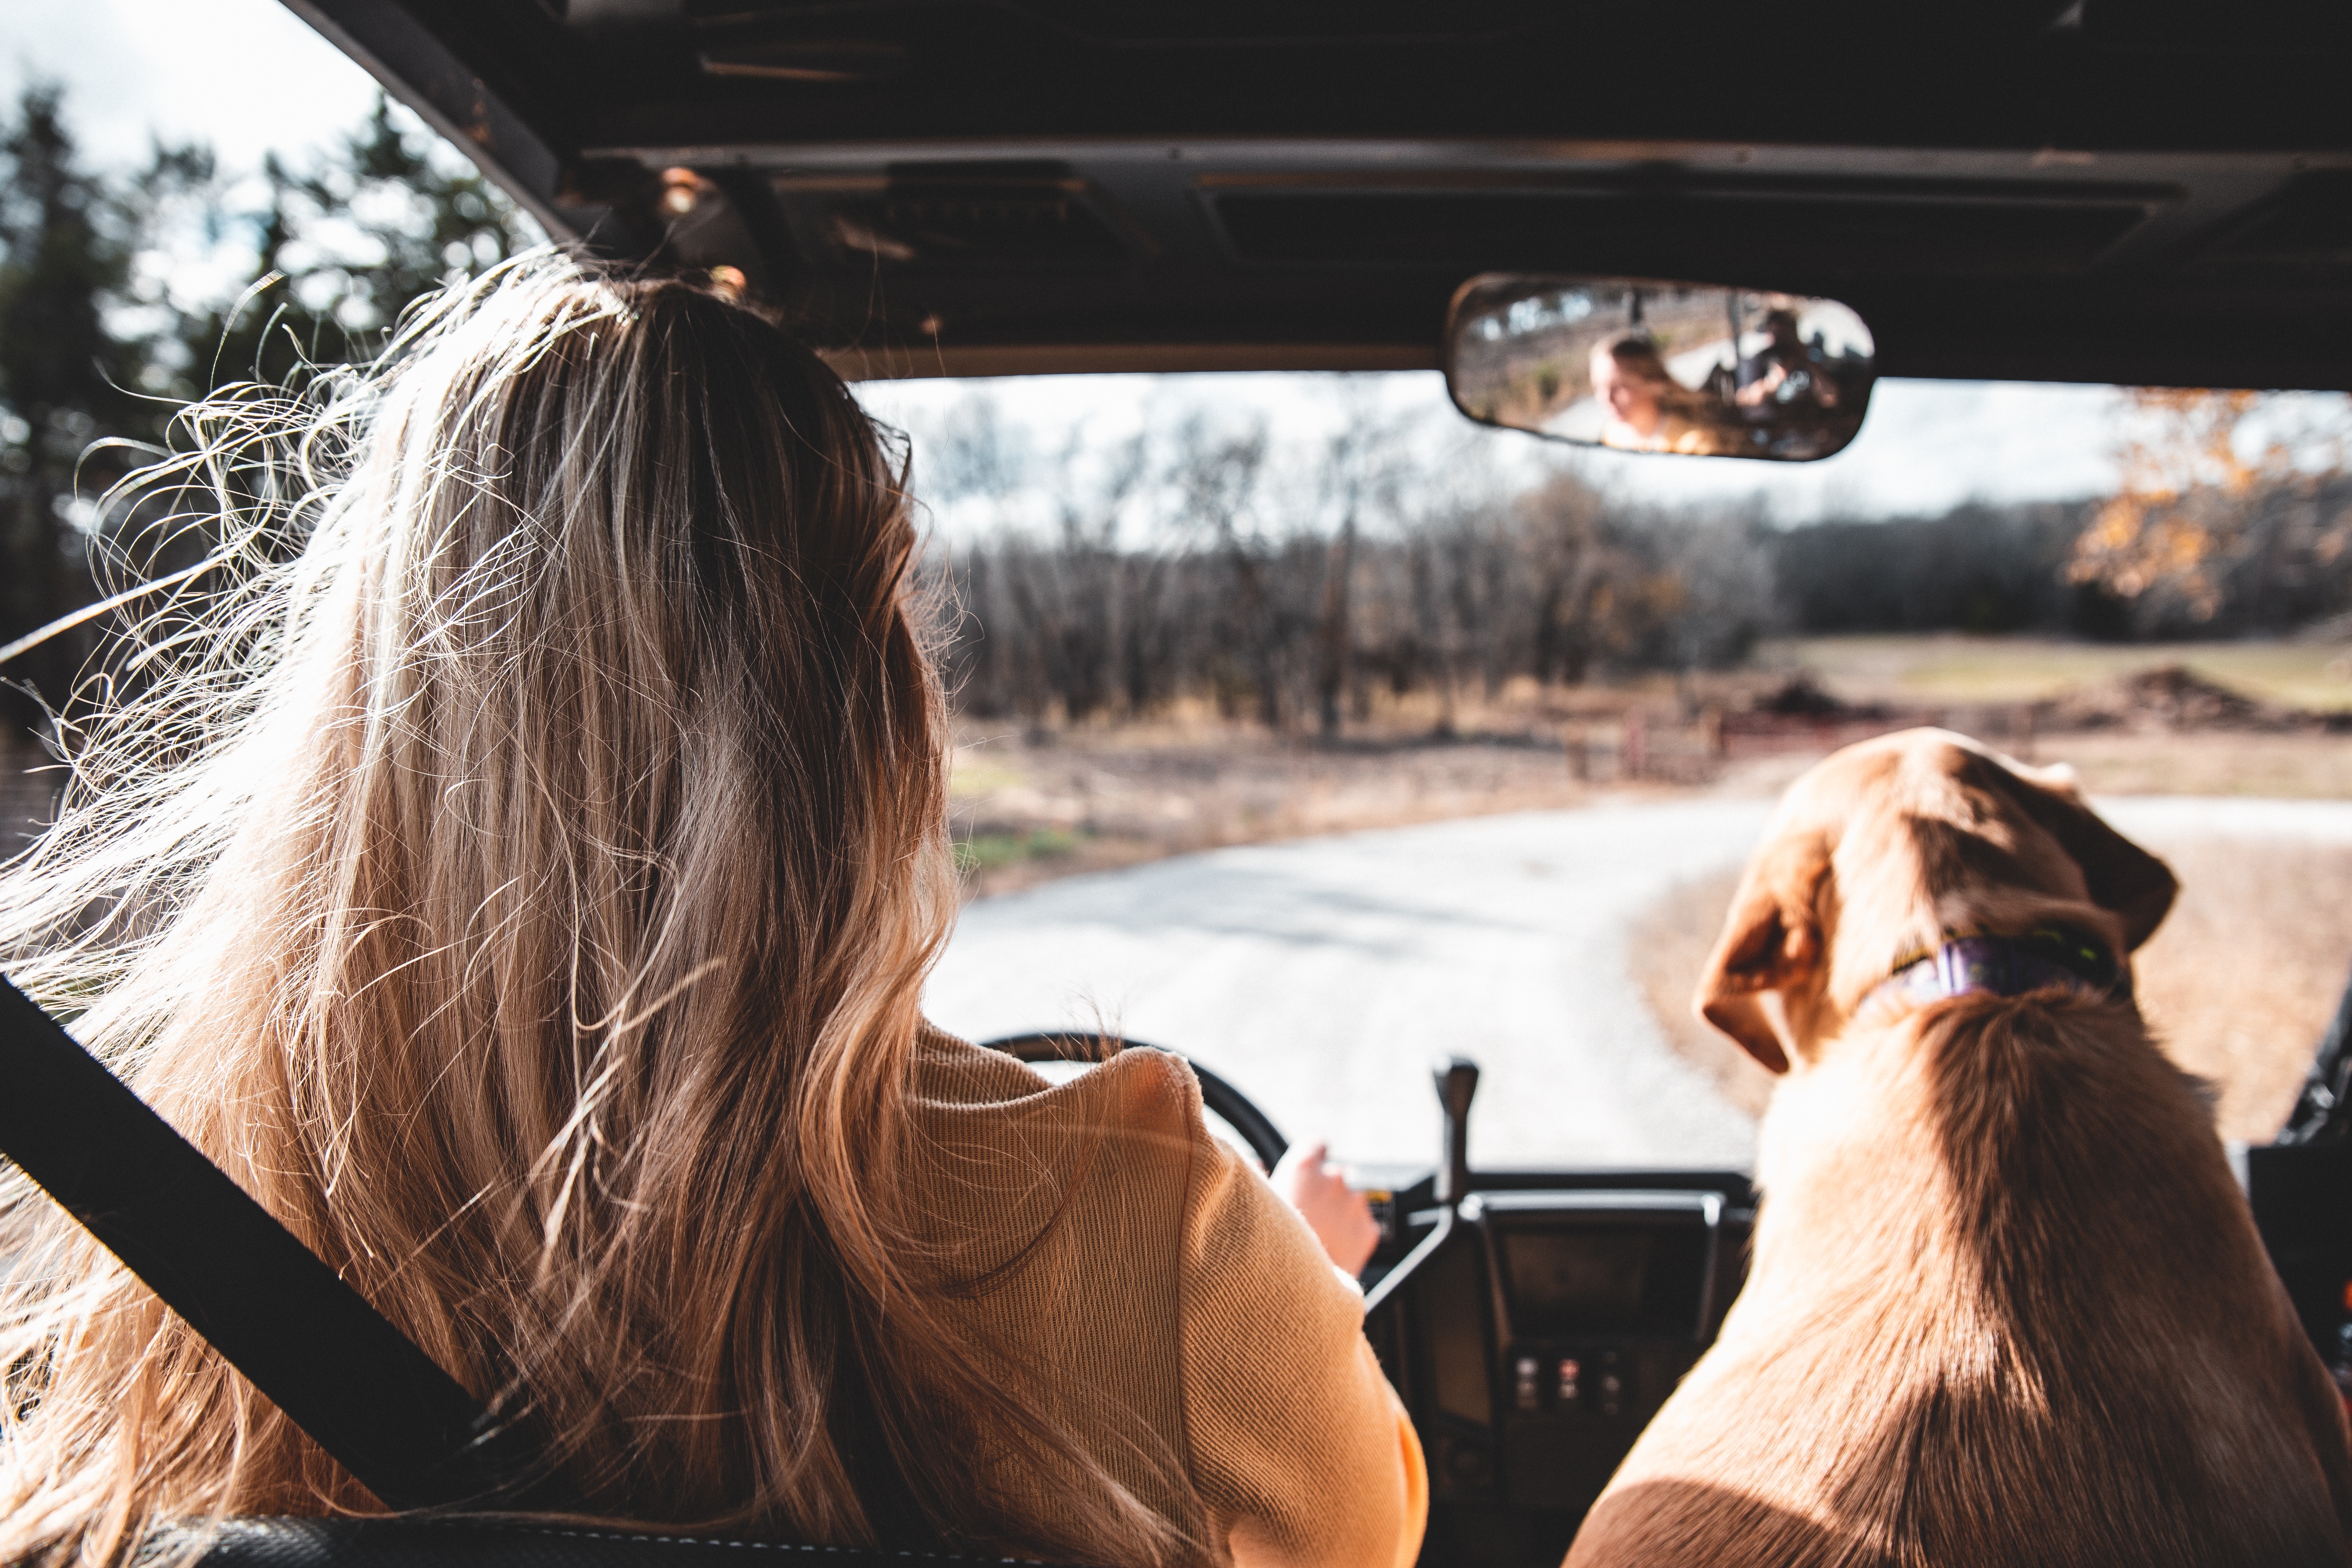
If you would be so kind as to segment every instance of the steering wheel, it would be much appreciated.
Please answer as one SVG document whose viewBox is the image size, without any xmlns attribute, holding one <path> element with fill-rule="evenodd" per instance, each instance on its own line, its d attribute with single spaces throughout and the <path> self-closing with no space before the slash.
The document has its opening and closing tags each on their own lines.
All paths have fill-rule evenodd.
<svg viewBox="0 0 2352 1568">
<path fill-rule="evenodd" d="M 1198 1079 L 1205 1110 L 1227 1123 L 1270 1173 L 1278 1163 L 1289 1146 L 1269 1118 L 1234 1086 L 1182 1053 L 1127 1039 L 1124 1047 L 1161 1050 L 1186 1061 Z M 984 1047 L 1031 1063 L 1054 1061 L 1092 1063 L 1100 1059 L 1099 1037 L 1082 1034 L 1031 1033 L 982 1042 Z"/>
</svg>

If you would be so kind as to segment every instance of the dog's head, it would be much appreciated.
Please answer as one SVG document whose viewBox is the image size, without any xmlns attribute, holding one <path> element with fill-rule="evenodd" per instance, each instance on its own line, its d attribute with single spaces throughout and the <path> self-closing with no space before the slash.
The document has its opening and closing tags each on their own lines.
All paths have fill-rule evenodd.
<svg viewBox="0 0 2352 1568">
<path fill-rule="evenodd" d="M 1841 1031 L 1859 1003 L 1906 955 L 1935 948 L 1950 932 L 2019 934 L 2056 924 L 2099 937 L 2120 963 L 2152 933 L 2171 904 L 2178 883 L 2162 863 L 2116 833 L 2088 808 L 2066 770 L 2026 767 L 1952 732 L 1923 728 L 1864 742 L 1837 752 L 1804 774 L 1784 796 L 1740 884 L 1695 999 L 1698 1013 L 1777 1073 Z"/>
</svg>

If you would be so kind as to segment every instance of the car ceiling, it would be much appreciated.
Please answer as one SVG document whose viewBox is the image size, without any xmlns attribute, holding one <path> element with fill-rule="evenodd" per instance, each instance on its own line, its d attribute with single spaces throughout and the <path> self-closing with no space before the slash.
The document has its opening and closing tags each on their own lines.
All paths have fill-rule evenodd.
<svg viewBox="0 0 2352 1568">
<path fill-rule="evenodd" d="M 733 268 L 852 375 L 1434 366 L 1448 300 L 1467 276 L 1494 268 L 1622 274 L 1831 295 L 1864 314 L 1888 374 L 2352 388 L 2352 121 L 2342 82 L 2352 59 L 2352 8 L 2302 0 L 1909 0 L 1906 5 L 1602 5 L 1518 0 L 1198 0 L 1177 7 L 1098 0 L 286 0 L 467 152 L 555 233 L 612 255 L 696 268 Z"/>
</svg>

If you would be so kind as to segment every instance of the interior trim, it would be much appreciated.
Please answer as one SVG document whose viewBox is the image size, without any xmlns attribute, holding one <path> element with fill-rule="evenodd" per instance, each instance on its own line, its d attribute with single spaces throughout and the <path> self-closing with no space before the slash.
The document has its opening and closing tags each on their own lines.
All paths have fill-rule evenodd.
<svg viewBox="0 0 2352 1568">
<path fill-rule="evenodd" d="M 1216 372 L 1355 372 L 1439 369 L 1438 344 L 1421 346 L 1370 343 L 1082 343 L 820 349 L 820 353 L 845 380 L 854 381 L 1090 374 L 1174 374 Z"/>
</svg>

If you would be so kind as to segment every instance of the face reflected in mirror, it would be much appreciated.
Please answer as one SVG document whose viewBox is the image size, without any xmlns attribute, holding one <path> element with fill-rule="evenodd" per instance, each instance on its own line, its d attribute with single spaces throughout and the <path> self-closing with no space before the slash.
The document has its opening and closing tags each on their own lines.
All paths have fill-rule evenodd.
<svg viewBox="0 0 2352 1568">
<path fill-rule="evenodd" d="M 1601 444 L 1623 449 L 1695 454 L 1709 452 L 1716 443 L 1691 395 L 1667 371 L 1654 341 L 1635 331 L 1618 335 L 1595 345 L 1589 358 L 1588 377 L 1593 397 L 1601 406 Z"/>
<path fill-rule="evenodd" d="M 1850 308 L 1825 299 L 1653 280 L 1495 274 L 1474 279 L 1457 293 L 1448 324 L 1446 361 L 1449 392 L 1472 419 L 1564 441 L 1627 450 L 1803 461 L 1829 456 L 1847 445 L 1859 429 L 1874 376 L 1874 350 L 1867 329 Z"/>
</svg>

